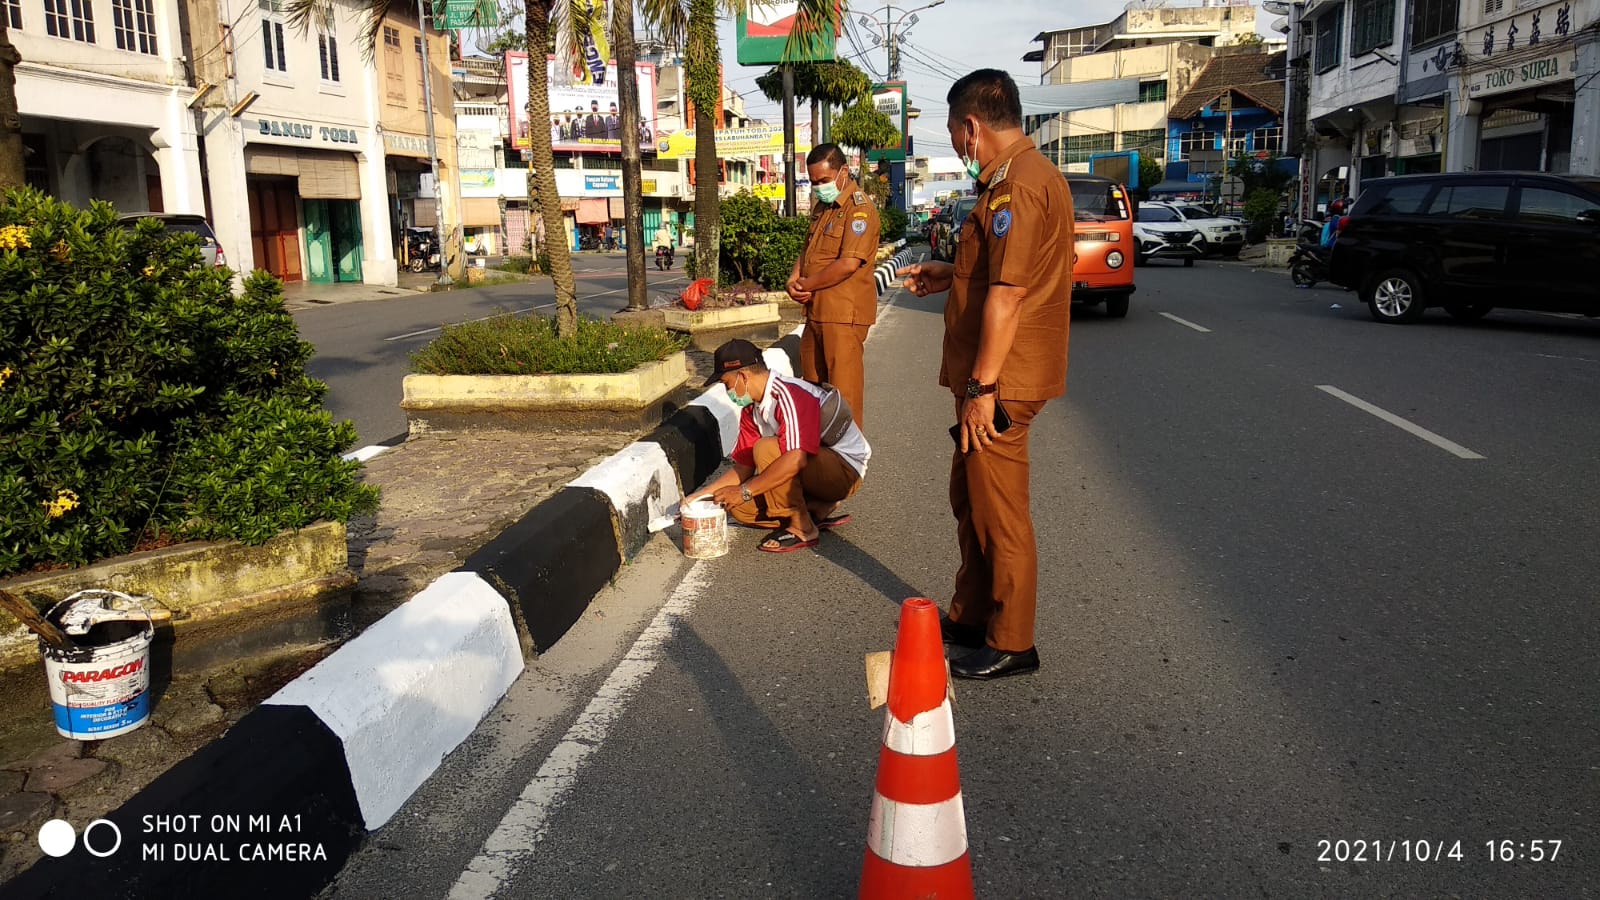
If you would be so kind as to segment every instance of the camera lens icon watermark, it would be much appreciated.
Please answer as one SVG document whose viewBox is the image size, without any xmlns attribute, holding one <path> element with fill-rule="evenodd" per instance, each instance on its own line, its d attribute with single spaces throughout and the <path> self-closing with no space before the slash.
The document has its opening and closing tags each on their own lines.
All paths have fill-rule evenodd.
<svg viewBox="0 0 1600 900">
<path fill-rule="evenodd" d="M 94 820 L 83 830 L 82 841 L 84 850 L 94 857 L 105 858 L 116 853 L 122 842 L 122 833 L 115 823 L 103 818 Z M 39 847 L 46 855 L 57 858 L 67 856 L 78 843 L 78 836 L 71 823 L 60 819 L 52 819 L 41 826 L 38 836 Z"/>
</svg>

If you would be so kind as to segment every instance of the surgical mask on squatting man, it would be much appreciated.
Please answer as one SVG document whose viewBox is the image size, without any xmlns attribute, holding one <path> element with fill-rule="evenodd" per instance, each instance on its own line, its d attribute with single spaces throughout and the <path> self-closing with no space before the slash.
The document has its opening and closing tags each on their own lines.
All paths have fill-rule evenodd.
<svg viewBox="0 0 1600 900">
<path fill-rule="evenodd" d="M 730 400 L 735 406 L 741 409 L 751 406 L 754 402 L 754 398 L 749 395 L 743 395 L 737 392 L 732 386 L 727 386 L 726 390 Z"/>
</svg>

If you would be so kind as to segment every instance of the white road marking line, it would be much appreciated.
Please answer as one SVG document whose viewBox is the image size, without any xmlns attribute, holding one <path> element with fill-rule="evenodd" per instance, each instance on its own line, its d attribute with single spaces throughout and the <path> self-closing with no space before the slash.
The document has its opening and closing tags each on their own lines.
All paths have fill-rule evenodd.
<svg viewBox="0 0 1600 900">
<path fill-rule="evenodd" d="M 391 449 L 391 447 L 383 445 L 369 445 L 358 450 L 344 454 L 342 458 L 347 461 L 352 461 L 365 462 Z"/>
<path fill-rule="evenodd" d="M 1600 362 L 1599 360 L 1589 358 L 1566 356 L 1546 354 L 1534 354 L 1541 358 L 1570 361 L 1578 361 L 1590 363 Z"/>
<path fill-rule="evenodd" d="M 710 579 L 705 562 L 696 562 L 550 754 L 451 889 L 450 900 L 482 900 L 494 897 L 532 856 L 546 834 L 553 811 L 577 783 L 580 770 L 602 746 L 611 727 L 620 719 L 636 691 L 665 655 L 666 647 L 679 623 L 686 619 Z"/>
<path fill-rule="evenodd" d="M 1211 333 L 1211 329 L 1202 326 L 1166 312 L 1159 312 L 1160 315 L 1170 320 L 1199 332 L 1204 333 Z"/>
<path fill-rule="evenodd" d="M 1471 460 L 1486 459 L 1482 455 L 1445 438 L 1416 424 L 1330 385 L 1317 385 L 1318 389 L 1436 446 L 1462 459 Z"/>
<path fill-rule="evenodd" d="M 440 332 L 442 327 L 434 327 L 426 329 L 386 338 L 384 342 L 389 342 L 427 335 Z M 508 314 L 515 315 L 555 306 L 554 302 L 512 311 Z M 506 314 L 505 312 L 497 312 L 487 315 L 452 324 L 464 324 L 468 322 L 483 321 L 487 319 Z"/>
</svg>

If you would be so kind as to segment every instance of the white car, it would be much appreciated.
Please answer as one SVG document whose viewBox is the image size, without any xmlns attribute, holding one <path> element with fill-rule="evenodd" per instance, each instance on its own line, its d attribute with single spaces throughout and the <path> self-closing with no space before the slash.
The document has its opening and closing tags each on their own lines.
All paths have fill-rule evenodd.
<svg viewBox="0 0 1600 900">
<path fill-rule="evenodd" d="M 1148 204 L 1168 207 L 1199 231 L 1203 239 L 1202 255 L 1221 255 L 1236 258 L 1245 245 L 1245 225 L 1235 218 L 1218 216 L 1206 208 L 1196 204 L 1173 202 Z"/>
<path fill-rule="evenodd" d="M 1192 267 L 1195 260 L 1203 256 L 1204 239 L 1199 232 L 1168 204 L 1144 202 L 1138 205 L 1133 228 L 1136 252 L 1134 261 L 1136 266 L 1143 266 L 1151 259 L 1181 259 L 1186 267 Z"/>
</svg>

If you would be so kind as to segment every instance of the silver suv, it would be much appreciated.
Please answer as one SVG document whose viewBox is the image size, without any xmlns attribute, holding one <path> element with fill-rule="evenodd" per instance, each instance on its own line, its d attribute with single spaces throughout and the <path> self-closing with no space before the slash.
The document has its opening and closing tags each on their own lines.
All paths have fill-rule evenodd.
<svg viewBox="0 0 1600 900">
<path fill-rule="evenodd" d="M 207 265 L 220 268 L 227 266 L 225 254 L 216 238 L 214 231 L 204 216 L 192 214 L 141 213 L 122 216 L 118 223 L 131 230 L 142 219 L 156 219 L 162 221 L 169 232 L 190 233 L 195 234 L 199 239 L 201 251 Z"/>
</svg>

